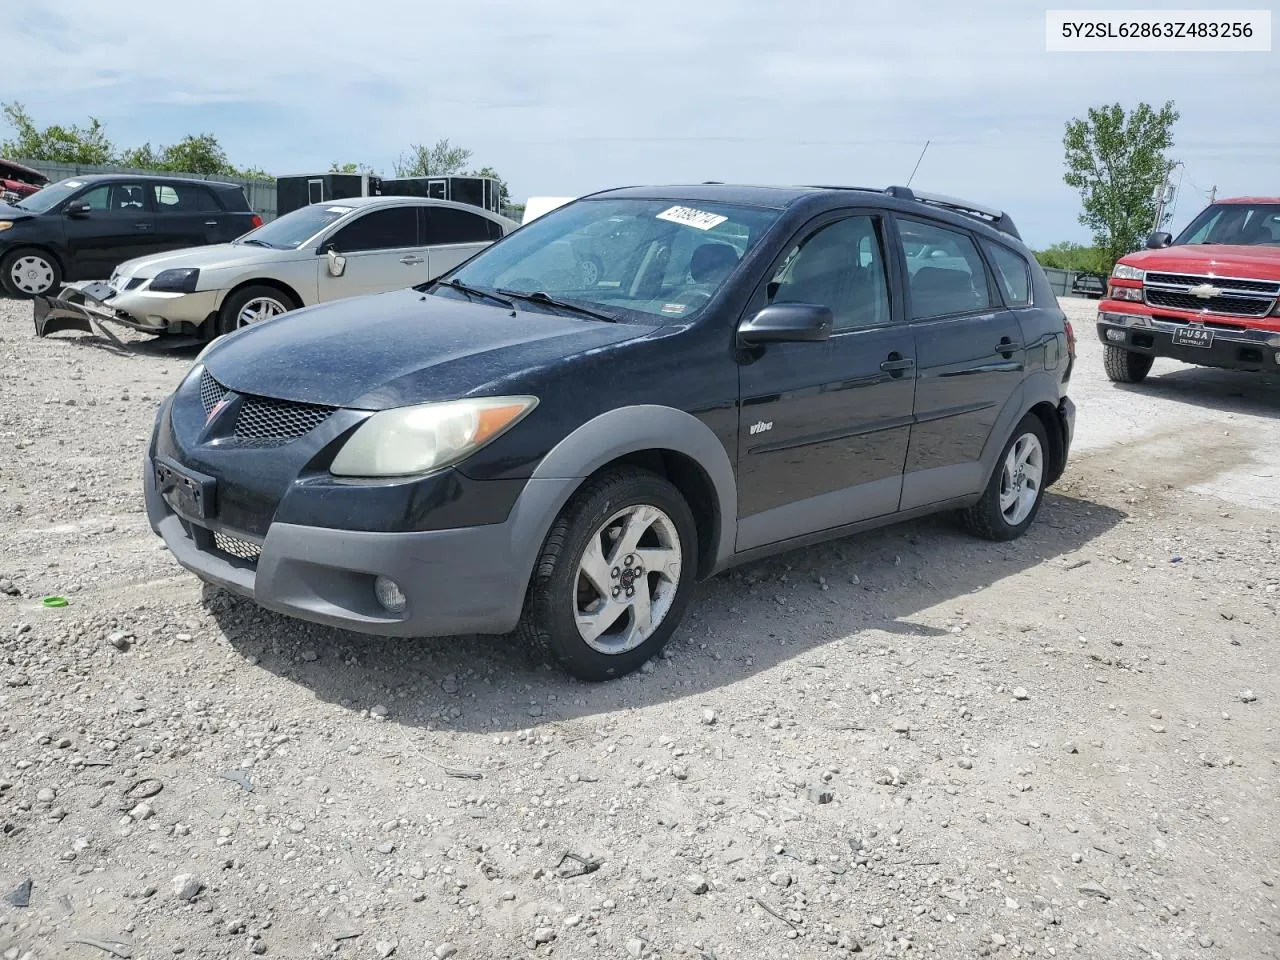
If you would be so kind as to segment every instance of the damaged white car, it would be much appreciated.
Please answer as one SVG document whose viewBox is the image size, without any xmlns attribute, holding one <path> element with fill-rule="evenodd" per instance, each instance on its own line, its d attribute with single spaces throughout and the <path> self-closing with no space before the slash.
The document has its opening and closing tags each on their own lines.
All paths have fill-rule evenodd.
<svg viewBox="0 0 1280 960">
<path fill-rule="evenodd" d="M 365 197 L 303 207 L 262 226 L 229 243 L 174 251 L 139 258 L 121 264 L 107 281 L 70 284 L 54 296 L 35 297 L 35 322 L 37 336 L 68 329 L 91 330 L 115 339 L 101 325 L 106 320 L 144 332 L 194 337 L 203 340 L 306 306 L 347 297 L 387 292 L 431 281 L 518 227 L 514 221 L 470 205 L 433 199 L 406 197 Z"/>
</svg>

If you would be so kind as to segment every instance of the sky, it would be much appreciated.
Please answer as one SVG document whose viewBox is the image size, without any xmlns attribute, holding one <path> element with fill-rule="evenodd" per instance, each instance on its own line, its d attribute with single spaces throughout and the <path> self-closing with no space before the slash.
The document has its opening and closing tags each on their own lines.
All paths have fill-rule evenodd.
<svg viewBox="0 0 1280 960">
<path fill-rule="evenodd" d="M 1280 53 L 1050 53 L 1045 51 L 1045 7 L 1023 0 L 953 3 L 780 0 L 646 0 L 624 4 L 582 0 L 477 0 L 464 2 L 225 0 L 210 6 L 155 0 L 43 0 L 6 10 L 0 101 L 22 101 L 39 125 L 101 119 L 117 146 L 170 143 L 189 133 L 215 133 L 235 164 L 282 174 L 326 171 L 332 162 L 363 162 L 386 174 L 409 145 L 445 138 L 473 150 L 473 163 L 497 168 L 517 202 L 531 195 L 574 196 L 616 185 L 705 181 L 882 185 L 906 182 L 928 140 L 913 186 L 1005 209 L 1034 248 L 1064 240 L 1089 242 L 1088 231 L 1078 224 L 1079 195 L 1061 181 L 1064 122 L 1097 104 L 1175 101 L 1180 114 L 1172 157 L 1184 161 L 1174 227 L 1189 221 L 1216 184 L 1219 196 L 1280 193 Z M 1055 10 L 1092 6 L 1057 1 Z"/>
</svg>

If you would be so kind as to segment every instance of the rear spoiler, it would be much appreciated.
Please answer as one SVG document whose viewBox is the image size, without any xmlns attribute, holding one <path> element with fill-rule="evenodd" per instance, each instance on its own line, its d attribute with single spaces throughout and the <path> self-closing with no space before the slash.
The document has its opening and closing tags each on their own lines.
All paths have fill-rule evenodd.
<svg viewBox="0 0 1280 960">
<path fill-rule="evenodd" d="M 889 186 L 883 192 L 897 199 L 924 203 L 952 211 L 987 223 L 997 230 L 1015 238 L 1021 240 L 1020 234 L 1008 214 L 1000 210 L 949 196 L 914 191 L 904 186 Z"/>
</svg>

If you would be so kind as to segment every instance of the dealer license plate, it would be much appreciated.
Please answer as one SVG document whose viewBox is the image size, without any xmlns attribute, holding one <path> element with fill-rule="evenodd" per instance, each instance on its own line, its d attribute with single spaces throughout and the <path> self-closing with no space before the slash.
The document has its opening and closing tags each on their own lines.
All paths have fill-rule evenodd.
<svg viewBox="0 0 1280 960">
<path fill-rule="evenodd" d="M 1174 330 L 1172 338 L 1173 345 L 1190 347 L 1207 348 L 1212 347 L 1214 332 L 1210 329 L 1199 326 L 1184 326 Z"/>
</svg>

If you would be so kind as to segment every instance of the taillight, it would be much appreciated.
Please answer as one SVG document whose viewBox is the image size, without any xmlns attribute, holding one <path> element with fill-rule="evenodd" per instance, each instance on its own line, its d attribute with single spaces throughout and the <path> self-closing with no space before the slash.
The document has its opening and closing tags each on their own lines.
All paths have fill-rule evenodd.
<svg viewBox="0 0 1280 960">
<path fill-rule="evenodd" d="M 260 215 L 254 214 L 251 219 L 251 223 L 253 228 L 258 228 L 262 226 L 264 221 Z"/>
<path fill-rule="evenodd" d="M 1065 330 L 1070 358 L 1074 358 L 1076 354 L 1076 338 L 1072 324 L 1069 319 L 1065 321 Z"/>
</svg>

